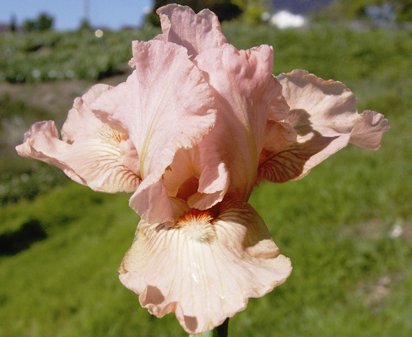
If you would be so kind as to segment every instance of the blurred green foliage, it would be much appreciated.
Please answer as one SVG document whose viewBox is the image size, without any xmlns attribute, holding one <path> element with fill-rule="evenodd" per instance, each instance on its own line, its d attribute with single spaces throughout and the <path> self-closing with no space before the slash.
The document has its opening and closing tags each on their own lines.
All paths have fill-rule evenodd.
<svg viewBox="0 0 412 337">
<path fill-rule="evenodd" d="M 153 34 L 154 28 L 148 27 L 139 31 L 127 30 L 116 33 L 108 31 L 101 38 L 97 38 L 92 30 L 83 30 L 76 32 L 64 33 L 51 31 L 39 33 L 35 32 L 27 34 L 18 35 L 11 33 L 0 35 L 0 81 L 16 83 L 50 81 L 66 79 L 73 79 L 98 80 L 124 71 L 127 67 L 127 62 L 131 56 L 131 41 L 137 39 L 144 39 Z"/>
<path fill-rule="evenodd" d="M 244 23 L 249 24 L 256 24 L 262 22 L 262 14 L 270 9 L 269 0 L 233 0 L 233 3 L 239 6 L 242 10 L 242 14 L 241 18 Z"/>
<path fill-rule="evenodd" d="M 410 304 L 412 300 L 412 188 L 412 142 L 410 128 L 412 109 L 412 32 L 400 30 L 376 30 L 357 32 L 338 26 L 320 26 L 310 29 L 281 31 L 265 26 L 247 26 L 232 22 L 224 26 L 225 35 L 238 47 L 246 48 L 265 43 L 273 45 L 275 53 L 275 74 L 297 68 L 307 69 L 322 77 L 342 80 L 356 93 L 360 109 L 370 108 L 382 112 L 390 119 L 392 129 L 384 136 L 381 149 L 376 153 L 350 147 L 333 156 L 300 181 L 283 184 L 261 184 L 253 194 L 251 202 L 265 220 L 282 252 L 293 260 L 293 274 L 286 283 L 265 297 L 250 301 L 247 310 L 230 319 L 230 335 L 241 337 L 331 337 L 411 337 Z M 120 285 L 116 270 L 134 235 L 137 217 L 128 207 L 127 195 L 103 195 L 70 182 L 43 192 L 31 201 L 23 200 L 3 206 L 0 215 L 0 237 L 15 238 L 27 224 L 36 224 L 46 238 L 32 243 L 18 253 L 0 255 L 0 336 L 63 337 L 91 336 L 96 337 L 161 337 L 186 335 L 171 314 L 158 321 L 139 306 L 136 297 Z M 76 57 L 83 36 L 69 33 L 59 38 L 72 40 L 71 46 L 66 46 L 66 54 Z M 131 41 L 123 33 L 113 34 L 113 45 L 103 52 L 111 53 Z M 2 116 L 28 115 L 22 103 L 15 104 L 8 100 L 9 111 L 2 112 Z M 28 38 L 20 35 L 13 43 L 18 44 Z M 43 117 L 47 111 L 32 110 Z M 20 160 L 20 165 L 25 166 L 29 161 Z M 3 165 L 2 172 L 11 171 Z"/>
<path fill-rule="evenodd" d="M 40 13 L 37 18 L 33 20 L 31 19 L 25 20 L 23 23 L 23 28 L 25 32 L 31 32 L 36 31 L 43 32 L 49 30 L 53 28 L 54 20 L 49 14 L 45 13 Z M 13 31 L 12 28 L 11 31 Z"/>
<path fill-rule="evenodd" d="M 64 174 L 52 168 L 37 162 L 18 159 L 14 150 L 14 137 L 17 135 L 21 141 L 23 138 L 23 133 L 29 125 L 39 120 L 47 120 L 53 117 L 52 113 L 42 108 L 33 105 L 29 106 L 22 101 L 11 98 L 9 95 L 0 96 L 0 152 L 1 156 L 0 161 L 0 204 L 14 203 L 24 199 L 32 199 L 42 192 L 48 191 L 51 188 L 67 181 Z"/>
<path fill-rule="evenodd" d="M 44 109 L 36 106 L 29 106 L 22 101 L 17 100 L 13 99 L 10 95 L 5 94 L 5 95 L 0 96 L 0 119 L 2 121 L 15 118 L 19 118 L 27 120 L 35 121 L 35 118 L 39 118 L 44 119 L 50 118 L 52 114 Z"/>
<path fill-rule="evenodd" d="M 330 19 L 334 20 L 339 19 L 349 19 L 347 20 L 361 19 L 365 18 L 365 7 L 372 5 L 381 5 L 388 4 L 392 5 L 395 10 L 397 22 L 412 21 L 412 0 L 336 0 L 319 16 Z"/>
</svg>

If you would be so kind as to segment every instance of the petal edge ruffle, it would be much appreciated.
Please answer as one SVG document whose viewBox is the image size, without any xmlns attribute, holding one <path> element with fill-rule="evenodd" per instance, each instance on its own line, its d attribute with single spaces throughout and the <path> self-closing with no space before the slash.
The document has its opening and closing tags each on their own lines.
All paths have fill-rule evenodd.
<svg viewBox="0 0 412 337">
<path fill-rule="evenodd" d="M 356 108 L 356 100 L 352 92 L 341 82 L 330 80 L 324 80 L 303 70 L 295 70 L 289 73 L 280 75 L 278 78 L 282 86 L 282 92 L 290 108 L 290 115 L 286 121 L 296 130 L 295 140 L 279 135 L 271 140 L 275 143 L 277 139 L 287 140 L 282 143 L 283 148 L 279 148 L 278 144 L 270 144 L 270 139 L 266 139 L 265 148 L 261 155 L 259 169 L 259 177 L 274 182 L 283 182 L 304 177 L 315 166 L 350 143 L 370 149 L 378 149 L 383 133 L 389 129 L 389 123 L 381 114 L 370 111 L 358 114 Z M 282 130 L 276 130 L 280 135 Z"/>
<path fill-rule="evenodd" d="M 193 57 L 202 52 L 214 48 L 218 48 L 228 42 L 221 31 L 220 24 L 216 15 L 208 9 L 205 9 L 196 14 L 190 7 L 174 4 L 170 4 L 157 9 L 157 13 L 160 17 L 163 34 L 161 34 L 156 38 L 166 41 L 173 42 L 186 48 L 189 56 Z"/>
<path fill-rule="evenodd" d="M 128 288 L 138 294 L 142 306 L 147 308 L 154 315 L 161 317 L 170 312 L 174 312 L 183 328 L 189 333 L 198 333 L 210 330 L 219 325 L 227 318 L 246 308 L 248 298 L 262 296 L 285 281 L 292 270 L 289 259 L 279 254 L 279 250 L 272 240 L 263 221 L 248 204 L 224 205 L 215 219 L 212 213 L 199 211 L 184 215 L 174 226 L 152 225 L 141 221 L 138 226 L 135 240 L 125 257 L 120 268 L 120 280 Z"/>
<path fill-rule="evenodd" d="M 112 87 L 105 85 L 95 85 L 80 98 L 75 99 L 73 108 L 69 112 L 67 119 L 62 128 L 62 141 L 59 137 L 59 134 L 53 121 L 35 123 L 25 135 L 23 144 L 16 147 L 17 152 L 22 156 L 29 157 L 54 165 L 64 171 L 70 178 L 79 183 L 88 186 L 94 190 L 111 193 L 120 192 L 133 192 L 139 184 L 139 174 L 135 165 L 137 154 L 125 133 L 114 128 L 98 119 L 91 110 L 90 106 L 96 99 L 109 91 Z"/>
</svg>

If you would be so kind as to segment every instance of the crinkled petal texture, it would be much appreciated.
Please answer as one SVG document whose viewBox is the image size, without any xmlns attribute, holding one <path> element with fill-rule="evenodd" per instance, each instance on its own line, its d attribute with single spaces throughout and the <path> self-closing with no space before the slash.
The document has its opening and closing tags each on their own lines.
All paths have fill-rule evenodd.
<svg viewBox="0 0 412 337">
<path fill-rule="evenodd" d="M 266 46 L 240 51 L 228 43 L 222 33 L 217 17 L 210 11 L 204 10 L 196 14 L 188 6 L 168 5 L 157 10 L 161 20 L 163 34 L 159 35 L 158 39 L 175 43 L 185 47 L 195 65 L 203 72 L 208 83 L 214 91 L 218 110 L 216 124 L 212 130 L 197 147 L 195 156 L 191 155 L 192 177 L 187 170 L 184 175 L 178 173 L 179 179 L 173 181 L 174 191 L 180 190 L 179 182 L 185 181 L 185 191 L 189 185 L 193 188 L 197 183 L 197 189 L 186 198 L 188 206 L 199 209 L 207 209 L 221 201 L 226 194 L 238 200 L 247 200 L 256 181 L 257 168 L 267 129 L 268 120 L 277 121 L 287 117 L 288 107 L 281 94 L 281 88 L 276 78 L 272 77 L 273 52 L 271 47 Z M 169 186 L 179 167 L 179 160 L 184 154 L 177 157 L 170 167 L 172 172 L 166 178 Z"/>
<path fill-rule="evenodd" d="M 210 130 L 213 126 L 215 121 L 215 103 L 213 94 L 202 73 L 189 59 L 185 48 L 172 43 L 154 40 L 149 42 L 133 42 L 133 57 L 130 64 L 136 68 L 126 81 L 114 88 L 106 95 L 100 97 L 93 105 L 93 109 L 102 119 L 115 123 L 119 123 L 120 127 L 128 130 L 129 136 L 137 150 L 139 157 L 139 170 L 142 182 L 130 200 L 130 205 L 146 220 L 150 223 L 172 221 L 175 216 L 175 199 L 169 197 L 167 192 L 160 179 L 179 149 L 189 149 L 195 146 Z"/>
<path fill-rule="evenodd" d="M 248 50 L 238 50 L 231 45 L 227 44 L 219 48 L 212 49 L 198 55 L 195 60 L 199 68 L 208 74 L 208 81 L 210 85 L 216 92 L 219 111 L 215 127 L 199 146 L 203 172 L 212 176 L 217 175 L 215 172 L 220 163 L 224 164 L 229 174 L 228 184 L 225 188 L 225 192 L 233 198 L 239 200 L 247 200 L 255 184 L 260 154 L 264 145 L 268 121 L 279 121 L 287 117 L 288 107 L 281 94 L 281 88 L 279 83 L 272 75 L 273 52 L 271 47 L 264 45 Z M 200 208 L 198 204 L 194 203 L 190 206 Z"/>
<path fill-rule="evenodd" d="M 358 114 L 356 108 L 356 100 L 353 94 L 345 85 L 340 82 L 329 80 L 323 80 L 303 70 L 296 70 L 286 74 L 282 74 L 278 78 L 282 86 L 282 92 L 291 110 L 287 121 L 295 130 L 296 136 L 293 135 L 293 130 L 283 133 L 279 143 L 279 137 L 272 137 L 273 141 L 266 139 L 265 147 L 260 160 L 259 174 L 261 178 L 276 182 L 284 182 L 291 179 L 296 179 L 304 176 L 315 166 L 350 143 L 369 149 L 375 150 L 379 148 L 382 134 L 389 129 L 389 123 L 380 113 L 369 111 Z M 280 125 L 272 125 L 272 134 L 276 134 L 276 128 L 285 127 Z"/>
<path fill-rule="evenodd" d="M 162 7 L 157 10 L 157 14 L 160 16 L 162 31 L 164 32 L 158 36 L 158 39 L 175 43 L 186 48 L 189 56 L 194 56 L 208 49 L 222 47 L 227 41 L 221 30 L 220 24 L 216 15 L 208 9 L 205 9 L 196 14 L 190 7 L 171 4 Z"/>
<path fill-rule="evenodd" d="M 99 97 L 110 91 L 111 87 L 106 85 L 95 85 L 81 98 L 76 99 L 73 107 L 69 112 L 67 119 L 62 128 L 62 140 L 60 140 L 58 131 L 53 121 L 36 122 L 24 136 L 24 143 L 16 147 L 18 154 L 27 157 L 37 159 L 56 166 L 61 169 L 71 178 L 77 182 L 88 186 L 95 190 L 112 193 L 117 192 L 133 192 L 139 184 L 139 175 L 137 163 L 137 154 L 126 133 L 116 128 L 112 124 L 103 122 L 96 117 L 90 109 L 90 105 Z"/>
<path fill-rule="evenodd" d="M 281 255 L 262 220 L 248 204 L 238 203 L 221 206 L 216 215 L 209 211 L 190 211 L 182 216 L 174 226 L 156 225 L 141 221 L 138 226 L 135 240 L 125 257 L 120 269 L 120 280 L 128 288 L 139 295 L 141 305 L 158 317 L 174 311 L 182 327 L 189 333 L 198 333 L 210 330 L 223 323 L 225 319 L 244 309 L 249 298 L 262 296 L 286 280 L 292 270 L 289 259 Z"/>
</svg>

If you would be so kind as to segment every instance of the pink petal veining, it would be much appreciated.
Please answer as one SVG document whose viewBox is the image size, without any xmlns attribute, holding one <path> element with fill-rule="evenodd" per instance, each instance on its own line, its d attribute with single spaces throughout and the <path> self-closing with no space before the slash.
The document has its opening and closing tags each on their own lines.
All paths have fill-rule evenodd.
<svg viewBox="0 0 412 337">
<path fill-rule="evenodd" d="M 228 317 L 232 317 L 237 312 L 245 309 L 249 298 L 262 296 L 285 281 L 292 270 L 289 259 L 281 255 L 262 220 L 248 204 L 237 203 L 222 206 L 215 217 L 206 212 L 195 213 L 191 216 L 186 216 L 173 227 L 160 224 L 149 224 L 143 221 L 139 223 L 135 241 L 123 260 L 120 270 L 120 280 L 126 287 L 139 294 L 140 303 L 159 318 L 173 311 L 182 326 L 188 333 L 198 333 L 210 330 L 219 325 Z"/>
<path fill-rule="evenodd" d="M 296 139 L 275 150 L 265 150 L 261 158 L 260 169 L 260 177 L 276 182 L 282 182 L 303 177 L 314 167 L 350 143 L 372 149 L 378 148 L 382 135 L 389 127 L 388 121 L 380 114 L 369 111 L 358 115 L 356 107 L 356 100 L 352 92 L 341 82 L 329 80 L 323 80 L 303 70 L 295 70 L 287 74 L 283 74 L 278 77 L 281 84 L 283 94 L 291 110 L 288 119 L 289 124 L 294 127 L 297 133 Z"/>
<path fill-rule="evenodd" d="M 150 222 L 172 221 L 174 217 L 172 210 L 173 206 L 173 200 L 169 199 L 163 186 L 158 184 L 167 167 L 171 164 L 177 151 L 182 148 L 188 149 L 196 145 L 210 130 L 213 126 L 215 121 L 215 111 L 214 97 L 202 74 L 189 59 L 184 48 L 172 43 L 159 41 L 133 42 L 133 58 L 131 62 L 135 69 L 125 82 L 112 89 L 107 95 L 103 96 L 93 104 L 93 110 L 105 120 L 116 122 L 128 129 L 130 138 L 136 148 L 139 155 L 139 169 L 142 181 L 130 201 L 130 205 L 145 219 Z M 149 202 L 156 199 L 157 203 Z"/>
<path fill-rule="evenodd" d="M 104 123 L 95 116 L 90 109 L 90 105 L 99 97 L 109 91 L 112 87 L 105 85 L 95 85 L 83 97 L 75 100 L 73 108 L 69 112 L 67 119 L 62 128 L 62 140 L 60 140 L 58 132 L 53 121 L 35 123 L 25 135 L 24 143 L 16 147 L 17 152 L 22 156 L 34 158 L 56 166 L 61 169 L 76 182 L 86 185 L 97 191 L 110 192 L 130 192 L 135 190 L 139 183 L 139 172 L 135 166 L 137 153 L 128 138 L 127 134 L 114 128 L 108 123 Z"/>
</svg>

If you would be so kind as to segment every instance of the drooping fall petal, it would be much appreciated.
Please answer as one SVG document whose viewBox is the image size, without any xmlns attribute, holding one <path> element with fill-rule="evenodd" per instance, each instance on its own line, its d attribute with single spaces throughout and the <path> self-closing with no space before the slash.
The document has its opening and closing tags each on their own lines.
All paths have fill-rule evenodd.
<svg viewBox="0 0 412 337">
<path fill-rule="evenodd" d="M 96 98 L 108 92 L 111 87 L 106 85 L 95 85 L 82 97 L 75 100 L 73 108 L 69 112 L 68 117 L 62 128 L 62 140 L 60 140 L 58 132 L 53 121 L 39 122 L 34 124 L 24 137 L 24 143 L 16 147 L 17 152 L 22 156 L 34 158 L 56 166 L 61 169 L 71 178 L 77 182 L 88 186 L 95 190 L 112 193 L 117 192 L 133 192 L 139 184 L 139 175 L 137 165 L 137 154 L 125 133 L 113 128 L 107 123 L 101 121 L 90 111 L 90 106 Z"/>
<path fill-rule="evenodd" d="M 202 74 L 189 59 L 185 49 L 173 43 L 160 41 L 140 42 L 134 41 L 133 46 L 133 57 L 130 64 L 136 68 L 126 81 L 111 90 L 108 94 L 98 99 L 93 105 L 94 111 L 105 120 L 120 123 L 121 127 L 126 128 L 139 156 L 139 170 L 142 180 L 137 190 L 130 200 L 130 204 L 143 218 L 152 223 L 173 220 L 171 200 L 167 196 L 163 187 L 157 184 L 167 168 L 172 162 L 177 151 L 182 148 L 188 149 L 194 146 L 210 131 L 215 121 L 215 105 L 213 95 Z M 162 213 L 149 199 L 156 200 L 157 193 L 157 205 L 162 205 Z"/>
<path fill-rule="evenodd" d="M 263 221 L 249 205 L 239 203 L 220 206 L 217 211 L 190 211 L 179 218 L 173 226 L 161 224 L 149 224 L 143 221 L 139 223 L 135 240 L 125 257 L 120 269 L 120 280 L 128 288 L 139 295 L 140 303 L 156 316 L 160 317 L 174 311 L 182 327 L 189 333 L 198 333 L 212 329 L 220 324 L 228 317 L 245 308 L 249 298 L 262 296 L 285 281 L 291 271 L 291 265 L 289 259 L 279 254 L 279 250 L 273 241 Z"/>
<path fill-rule="evenodd" d="M 156 37 L 165 41 L 173 42 L 186 48 L 189 56 L 194 56 L 208 49 L 222 47 L 227 41 L 221 30 L 220 24 L 216 15 L 208 9 L 205 9 L 196 14 L 190 7 L 171 4 L 162 7 L 157 10 L 157 13 L 160 17 L 163 34 Z"/>
<path fill-rule="evenodd" d="M 368 111 L 358 115 L 356 108 L 356 100 L 353 94 L 345 85 L 340 82 L 329 80 L 323 80 L 303 70 L 296 70 L 287 74 L 283 74 L 278 77 L 281 84 L 283 94 L 291 110 L 288 121 L 295 129 L 297 133 L 296 140 L 285 144 L 283 148 L 271 149 L 268 145 L 262 154 L 260 165 L 260 177 L 276 182 L 282 182 L 292 179 L 303 177 L 315 166 L 350 143 L 370 149 L 378 149 L 383 132 L 389 129 L 388 121 L 379 113 Z"/>
</svg>

